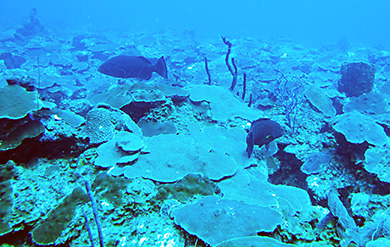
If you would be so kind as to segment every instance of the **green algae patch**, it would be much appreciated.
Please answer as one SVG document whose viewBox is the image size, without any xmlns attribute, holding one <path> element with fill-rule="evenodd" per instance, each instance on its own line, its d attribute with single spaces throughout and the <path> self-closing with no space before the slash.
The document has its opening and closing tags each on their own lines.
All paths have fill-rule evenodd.
<svg viewBox="0 0 390 247">
<path fill-rule="evenodd" d="M 115 178 L 106 174 L 107 173 L 100 173 L 95 179 L 93 184 L 92 185 L 92 190 L 94 190 L 96 194 L 98 194 L 100 197 L 105 199 L 117 207 L 119 207 L 123 205 L 123 195 L 126 189 L 129 182 L 130 181 L 124 178 Z"/>
<path fill-rule="evenodd" d="M 182 202 L 185 202 L 192 197 L 196 195 L 201 195 L 205 196 L 209 195 L 213 195 L 219 191 L 215 184 L 208 178 L 204 176 L 197 174 L 189 174 L 182 179 L 172 184 L 163 184 L 158 187 L 158 197 L 163 200 L 170 199 L 175 199 Z"/>
<path fill-rule="evenodd" d="M 74 189 L 72 193 L 65 198 L 55 209 L 50 212 L 46 220 L 36 228 L 32 231 L 32 237 L 33 241 L 37 244 L 44 245 L 50 245 L 55 243 L 58 238 L 62 235 L 62 233 L 67 227 L 75 215 L 75 211 L 78 204 L 83 203 L 88 203 L 89 199 L 86 193 L 79 187 Z"/>
</svg>

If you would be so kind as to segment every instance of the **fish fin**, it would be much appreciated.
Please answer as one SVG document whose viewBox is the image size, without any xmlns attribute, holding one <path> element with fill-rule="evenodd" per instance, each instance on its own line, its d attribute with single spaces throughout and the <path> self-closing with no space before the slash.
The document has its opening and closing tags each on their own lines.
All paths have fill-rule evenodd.
<svg viewBox="0 0 390 247">
<path fill-rule="evenodd" d="M 152 64 L 148 59 L 142 56 L 137 56 L 137 58 L 143 61 L 148 64 Z"/>
<path fill-rule="evenodd" d="M 253 133 L 251 130 L 248 134 L 247 139 L 246 137 L 247 146 L 246 151 L 248 155 L 248 158 L 250 158 L 253 151 L 254 144 L 254 140 Z"/>
<path fill-rule="evenodd" d="M 164 57 L 162 56 L 157 62 L 155 66 L 155 72 L 156 72 L 161 76 L 166 79 L 168 79 L 167 68 Z"/>
</svg>

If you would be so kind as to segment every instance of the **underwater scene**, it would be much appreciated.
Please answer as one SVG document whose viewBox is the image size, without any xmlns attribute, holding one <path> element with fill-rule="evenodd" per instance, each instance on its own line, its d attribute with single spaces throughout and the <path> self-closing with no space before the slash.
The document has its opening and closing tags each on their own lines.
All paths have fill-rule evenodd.
<svg viewBox="0 0 390 247">
<path fill-rule="evenodd" d="M 327 1 L 292 0 L 200 0 L 196 1 L 162 0 L 78 0 L 59 1 L 37 0 L 0 0 L 0 247 L 44 246 L 169 247 L 277 247 L 310 246 L 375 247 L 390 246 L 390 78 L 390 2 L 361 0 Z"/>
</svg>

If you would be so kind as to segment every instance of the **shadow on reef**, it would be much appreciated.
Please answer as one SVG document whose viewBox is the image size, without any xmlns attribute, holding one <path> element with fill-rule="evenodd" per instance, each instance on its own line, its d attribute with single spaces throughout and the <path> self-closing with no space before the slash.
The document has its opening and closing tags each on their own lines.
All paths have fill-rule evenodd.
<svg viewBox="0 0 390 247">
<path fill-rule="evenodd" d="M 39 141 L 39 137 L 35 138 L 23 140 L 22 144 L 17 147 L 16 148 L 0 152 L 0 163 L 5 164 L 8 160 L 12 160 L 18 163 L 22 163 L 27 164 L 30 160 L 43 157 L 48 159 L 63 158 L 67 157 L 68 158 L 78 157 L 87 147 L 87 145 L 74 138 L 64 138 L 59 141 L 47 141 L 43 142 Z"/>
<path fill-rule="evenodd" d="M 36 244 L 32 241 L 31 232 L 30 234 L 31 230 L 35 227 L 31 226 L 25 226 L 23 230 L 20 230 L 6 234 L 2 236 L 0 236 L 0 243 L 2 243 L 2 246 L 7 246 L 7 244 L 11 246 L 26 246 L 35 247 L 42 246 Z M 71 245 L 68 243 L 63 243 L 65 244 L 54 245 L 57 247 L 68 247 Z"/>
<path fill-rule="evenodd" d="M 294 186 L 305 190 L 309 190 L 308 189 L 306 181 L 307 175 L 302 172 L 301 169 L 303 162 L 296 158 L 294 154 L 291 154 L 284 151 L 284 149 L 287 145 L 279 143 L 278 145 L 279 151 L 274 155 L 281 163 L 280 169 L 268 177 L 268 182 L 276 185 L 281 184 L 292 186 Z"/>
<path fill-rule="evenodd" d="M 27 243 L 29 247 L 30 246 L 34 246 L 34 245 L 31 240 L 31 237 L 29 233 L 32 229 L 33 227 L 29 226 L 31 227 L 26 227 L 22 230 L 17 231 L 6 234 L 2 236 L 0 236 L 0 243 L 5 244 L 9 244 L 15 246 L 22 246 Z"/>
<path fill-rule="evenodd" d="M 30 228 L 26 228 L 23 230 L 7 234 L 0 237 L 0 242 L 5 246 L 7 246 L 7 244 L 11 246 L 27 246 L 34 247 L 43 246 L 41 245 L 34 244 L 29 233 L 32 229 L 32 227 Z M 54 245 L 57 247 L 69 247 L 70 245 L 69 243 L 66 243 L 62 244 Z"/>
<path fill-rule="evenodd" d="M 375 174 L 367 172 L 364 167 L 363 162 L 366 158 L 365 159 L 365 154 L 371 145 L 365 141 L 364 143 L 360 144 L 349 143 L 346 139 L 345 136 L 339 133 L 335 133 L 335 138 L 338 144 L 336 151 L 339 161 L 337 162 L 344 164 L 345 170 L 350 170 L 355 172 L 357 181 L 365 181 L 361 188 L 360 186 L 351 187 L 350 193 L 356 192 L 360 192 L 359 189 L 362 190 L 362 189 L 366 190 L 370 192 L 370 194 L 375 194 L 383 196 L 390 194 L 390 188 L 389 183 L 384 182 L 379 180 Z"/>
</svg>

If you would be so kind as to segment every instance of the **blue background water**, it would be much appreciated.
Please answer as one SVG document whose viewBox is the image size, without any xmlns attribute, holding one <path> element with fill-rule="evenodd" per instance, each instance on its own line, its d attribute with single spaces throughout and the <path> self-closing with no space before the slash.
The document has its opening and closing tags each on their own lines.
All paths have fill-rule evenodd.
<svg viewBox="0 0 390 247">
<path fill-rule="evenodd" d="M 4 27 L 10 27 L 23 22 L 28 16 L 30 9 L 35 6 L 38 10 L 38 16 L 44 24 L 55 30 L 85 28 L 85 27 L 95 29 L 115 28 L 119 30 L 152 31 L 156 29 L 169 28 L 179 31 L 189 29 L 196 30 L 199 34 L 210 35 L 228 35 L 264 37 L 286 37 L 300 42 L 333 43 L 344 37 L 350 42 L 354 42 L 387 46 L 390 42 L 390 33 L 387 27 L 390 22 L 390 1 L 382 0 L 332 0 L 324 1 L 302 0 L 243 0 L 239 1 L 205 0 L 192 1 L 174 0 L 151 0 L 147 1 L 135 0 L 70 0 L 64 1 L 56 0 L 52 1 L 46 0 L 0 0 L 0 24 Z"/>
</svg>

